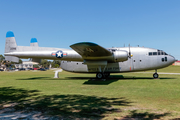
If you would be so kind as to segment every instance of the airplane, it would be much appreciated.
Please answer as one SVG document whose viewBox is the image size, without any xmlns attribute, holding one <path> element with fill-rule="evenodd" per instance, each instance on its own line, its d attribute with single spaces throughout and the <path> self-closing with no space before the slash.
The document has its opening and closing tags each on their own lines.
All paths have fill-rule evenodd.
<svg viewBox="0 0 180 120">
<path fill-rule="evenodd" d="M 61 68 L 66 71 L 80 73 L 95 73 L 97 79 L 103 79 L 109 77 L 111 73 L 116 73 L 131 72 L 151 70 L 155 70 L 155 73 L 153 75 L 154 78 L 158 78 L 159 76 L 157 72 L 157 69 L 163 68 L 168 66 L 175 62 L 175 58 L 171 55 L 169 55 L 165 52 L 161 50 L 157 49 L 148 48 L 142 47 L 125 47 L 109 48 L 105 48 L 95 43 L 89 42 L 82 42 L 74 44 L 70 46 L 72 49 L 55 48 L 43 47 L 39 47 L 38 44 L 29 46 L 17 46 L 14 34 L 12 31 L 8 31 L 6 35 L 5 54 L 5 59 L 9 61 L 18 62 L 20 58 L 26 59 L 31 58 L 35 61 L 42 59 L 61 60 Z M 38 40 L 32 40 L 32 43 L 36 43 Z"/>
</svg>

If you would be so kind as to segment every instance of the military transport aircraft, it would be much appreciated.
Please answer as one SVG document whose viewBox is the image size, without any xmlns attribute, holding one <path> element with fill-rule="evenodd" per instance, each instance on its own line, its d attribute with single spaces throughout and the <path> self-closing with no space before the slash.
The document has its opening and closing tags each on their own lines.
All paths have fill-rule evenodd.
<svg viewBox="0 0 180 120">
<path fill-rule="evenodd" d="M 85 73 L 96 73 L 96 78 L 100 79 L 108 77 L 112 73 L 130 72 L 150 70 L 155 70 L 155 73 L 153 75 L 154 78 L 158 78 L 157 69 L 163 68 L 168 66 L 175 62 L 175 58 L 161 50 L 142 47 L 131 47 L 109 48 L 107 49 L 98 45 L 94 43 L 88 42 L 83 42 L 74 44 L 70 46 L 73 49 L 53 48 L 43 47 L 39 47 L 38 44 L 32 44 L 37 42 L 37 40 L 31 40 L 32 46 L 17 46 L 13 32 L 9 31 L 6 35 L 5 54 L 5 59 L 9 61 L 18 62 L 20 58 L 32 58 L 33 61 L 39 61 L 40 59 L 44 59 L 61 60 L 61 65 L 60 67 L 64 70 L 72 72 Z"/>
</svg>

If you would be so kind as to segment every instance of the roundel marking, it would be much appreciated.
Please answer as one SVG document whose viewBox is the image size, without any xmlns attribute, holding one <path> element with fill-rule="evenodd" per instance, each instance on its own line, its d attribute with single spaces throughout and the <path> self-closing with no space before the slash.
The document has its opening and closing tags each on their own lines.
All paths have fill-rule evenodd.
<svg viewBox="0 0 180 120">
<path fill-rule="evenodd" d="M 63 52 L 61 51 L 57 51 L 56 54 L 57 59 L 58 58 L 62 58 L 63 56 Z"/>
</svg>

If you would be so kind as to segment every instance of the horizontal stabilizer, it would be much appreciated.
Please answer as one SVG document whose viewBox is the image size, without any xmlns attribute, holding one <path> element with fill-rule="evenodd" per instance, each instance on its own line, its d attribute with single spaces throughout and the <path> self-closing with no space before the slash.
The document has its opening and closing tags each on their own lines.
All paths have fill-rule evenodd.
<svg viewBox="0 0 180 120">
<path fill-rule="evenodd" d="M 41 63 L 41 59 L 32 58 L 31 61 L 34 62 Z"/>
<path fill-rule="evenodd" d="M 13 62 L 19 63 L 19 58 L 18 57 L 10 56 L 5 56 L 5 60 Z"/>
</svg>

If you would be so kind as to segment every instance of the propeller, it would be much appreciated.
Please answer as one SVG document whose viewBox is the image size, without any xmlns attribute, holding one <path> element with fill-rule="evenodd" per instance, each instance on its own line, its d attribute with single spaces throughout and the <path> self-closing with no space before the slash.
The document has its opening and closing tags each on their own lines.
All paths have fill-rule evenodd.
<svg viewBox="0 0 180 120">
<path fill-rule="evenodd" d="M 129 45 L 129 58 L 131 58 L 131 54 L 130 47 L 130 43 Z"/>
</svg>

